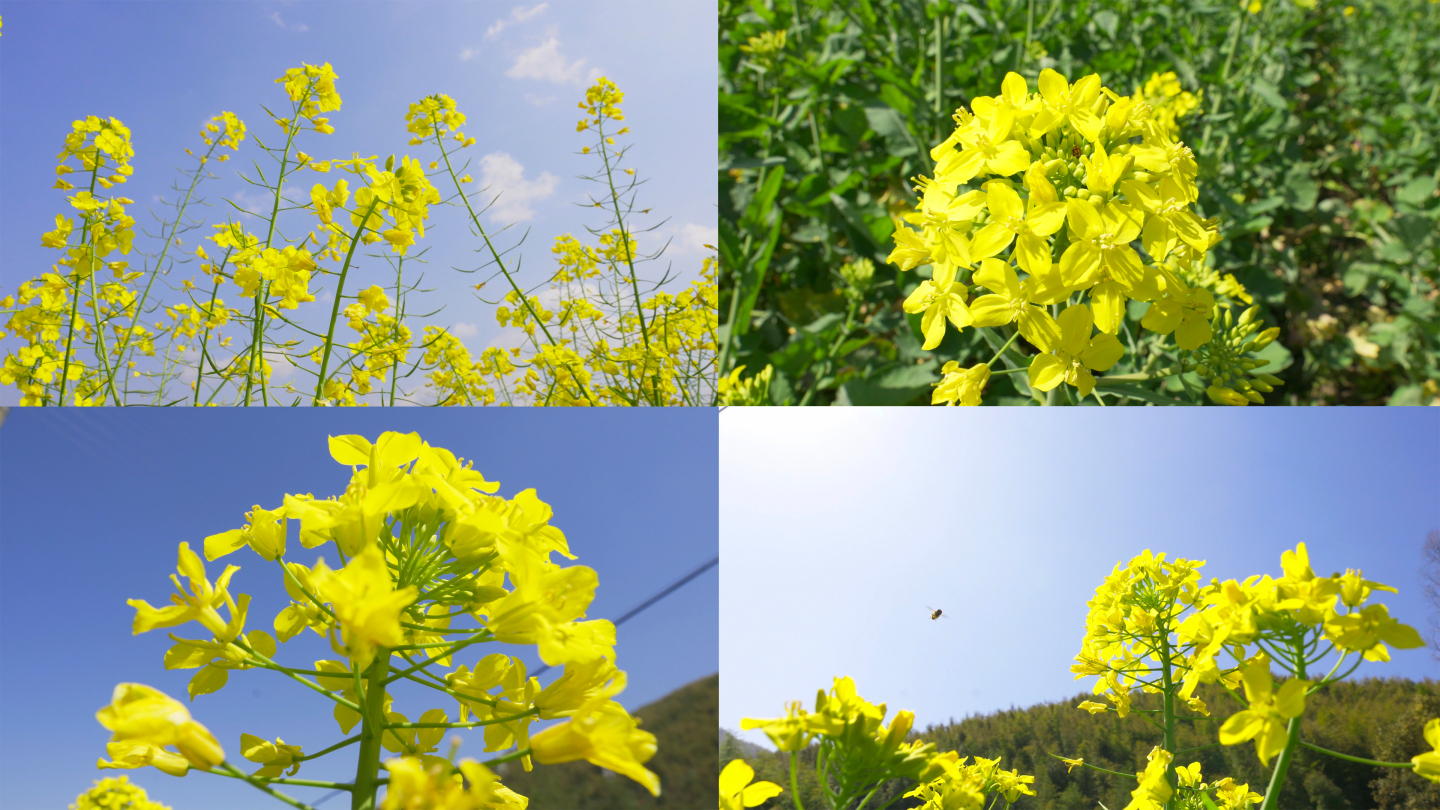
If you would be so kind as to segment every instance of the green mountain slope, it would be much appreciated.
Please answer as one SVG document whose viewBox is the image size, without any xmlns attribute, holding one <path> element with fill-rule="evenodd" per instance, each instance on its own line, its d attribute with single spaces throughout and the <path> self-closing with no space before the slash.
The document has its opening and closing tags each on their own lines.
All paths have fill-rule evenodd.
<svg viewBox="0 0 1440 810">
<path fill-rule="evenodd" d="M 582 761 L 539 767 L 527 774 L 514 762 L 501 772 L 503 783 L 530 799 L 530 810 L 622 810 L 664 808 L 679 810 L 709 810 L 717 801 L 718 767 L 715 748 L 709 747 L 718 724 L 718 674 L 687 685 L 631 713 L 641 719 L 641 728 L 657 736 L 657 755 L 645 766 L 659 775 L 663 793 L 656 799 L 637 783 Z"/>
<path fill-rule="evenodd" d="M 1082 768 L 1068 773 L 1065 765 L 1047 754 L 1084 758 L 1086 763 L 1114 771 L 1134 773 L 1142 768 L 1147 753 L 1162 740 L 1160 731 L 1135 715 L 1123 719 L 1109 713 L 1094 716 L 1072 707 L 1095 696 L 1086 693 L 1064 701 L 969 718 L 912 735 L 936 743 L 941 751 L 956 750 L 963 756 L 1001 757 L 1001 767 L 1035 775 L 1035 797 L 1024 797 L 1013 806 L 1018 810 L 1082 809 L 1125 807 L 1136 782 Z M 1420 733 L 1426 720 L 1440 716 L 1440 685 L 1433 681 L 1370 679 L 1333 685 L 1308 700 L 1301 739 L 1345 754 L 1383 761 L 1405 761 L 1430 749 Z M 1440 808 L 1440 787 L 1406 771 L 1365 766 L 1302 749 L 1295 754 L 1280 802 L 1282 808 L 1418 810 Z M 1264 794 L 1271 770 L 1260 765 L 1252 743 L 1229 747 L 1216 745 L 1218 726 L 1241 706 L 1215 685 L 1198 690 L 1212 712 L 1212 719 L 1182 724 L 1178 749 L 1212 746 L 1176 756 L 1177 765 L 1200 761 L 1202 778 L 1209 783 L 1227 775 Z M 757 777 L 784 785 L 785 793 L 763 806 L 767 810 L 791 808 L 788 757 L 767 751 L 745 759 L 757 770 Z M 814 780 L 813 749 L 802 754 L 800 794 L 807 810 L 820 810 L 825 807 Z M 913 783 L 893 783 L 872 800 L 873 807 L 913 787 Z M 745 755 L 737 740 L 722 738 L 722 761 Z M 1136 709 L 1157 708 L 1152 695 L 1134 701 Z M 915 800 L 899 799 L 890 808 L 915 807 Z"/>
</svg>

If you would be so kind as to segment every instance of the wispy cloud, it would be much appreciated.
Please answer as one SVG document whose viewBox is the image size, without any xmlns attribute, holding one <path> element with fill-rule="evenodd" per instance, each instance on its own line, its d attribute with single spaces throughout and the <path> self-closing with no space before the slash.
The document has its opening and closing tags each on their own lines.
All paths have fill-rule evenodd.
<svg viewBox="0 0 1440 810">
<path fill-rule="evenodd" d="M 716 245 L 718 240 L 718 227 L 705 226 L 693 223 L 687 223 L 679 229 L 677 242 L 681 252 L 710 252 L 706 245 Z"/>
<path fill-rule="evenodd" d="M 601 73 L 598 68 L 591 67 L 587 72 L 583 58 L 570 63 L 561 53 L 559 40 L 552 36 L 540 44 L 520 53 L 513 64 L 504 74 L 508 77 L 518 79 L 534 79 L 548 81 L 559 84 L 569 84 L 580 83 L 597 78 Z"/>
<path fill-rule="evenodd" d="M 543 2 L 531 7 L 516 6 L 512 8 L 509 18 L 501 18 L 487 28 L 485 38 L 490 39 L 496 37 L 507 27 L 513 24 L 524 22 L 547 10 L 548 4 Z"/>
<path fill-rule="evenodd" d="M 530 204 L 544 200 L 553 194 L 559 183 L 559 177 L 543 171 L 536 179 L 525 179 L 523 166 L 506 153 L 492 153 L 481 157 L 480 164 L 483 185 L 488 186 L 490 195 L 498 195 L 489 212 L 490 219 L 494 222 L 506 224 L 531 220 L 535 213 Z"/>
<path fill-rule="evenodd" d="M 476 336 L 479 330 L 477 325 L 463 322 L 458 322 L 453 325 L 449 331 L 454 335 L 461 338 L 467 338 Z"/>
<path fill-rule="evenodd" d="M 557 97 L 553 95 L 541 97 L 531 93 L 524 93 L 524 101 L 538 107 L 542 107 L 547 106 L 555 101 Z"/>
<path fill-rule="evenodd" d="M 302 23 L 287 24 L 283 20 L 278 12 L 273 12 L 267 17 L 281 28 L 288 31 L 297 32 L 304 32 L 308 30 L 308 26 Z"/>
<path fill-rule="evenodd" d="M 480 53 L 477 49 L 466 48 L 461 52 L 460 57 L 461 61 L 467 61 Z"/>
</svg>

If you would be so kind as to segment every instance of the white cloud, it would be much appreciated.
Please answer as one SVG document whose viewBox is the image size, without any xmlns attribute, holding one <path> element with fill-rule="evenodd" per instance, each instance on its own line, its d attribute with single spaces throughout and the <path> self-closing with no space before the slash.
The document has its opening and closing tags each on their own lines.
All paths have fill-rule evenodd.
<svg viewBox="0 0 1440 810">
<path fill-rule="evenodd" d="M 463 322 L 457 322 L 449 331 L 456 336 L 462 338 L 475 337 L 478 333 L 478 328 L 475 324 L 471 324 Z"/>
<path fill-rule="evenodd" d="M 543 2 L 529 8 L 518 6 L 512 8 L 509 19 L 501 18 L 487 28 L 485 36 L 487 39 L 496 37 L 508 26 L 514 23 L 524 22 L 538 15 L 547 9 L 548 3 Z"/>
<path fill-rule="evenodd" d="M 268 217 L 274 205 L 274 198 L 273 191 L 255 191 L 245 188 L 241 188 L 230 194 L 225 198 L 237 205 L 242 211 L 242 215 L 248 215 L 257 217 Z M 292 185 L 286 186 L 282 189 L 283 196 L 289 200 L 307 200 L 309 195 L 308 191 Z M 234 211 L 226 205 L 225 210 Z"/>
<path fill-rule="evenodd" d="M 470 48 L 466 48 L 461 52 L 460 57 L 461 61 L 467 61 L 477 55 L 478 55 L 479 51 Z"/>
<path fill-rule="evenodd" d="M 273 351 L 264 351 L 264 358 L 270 363 L 272 372 L 270 378 L 272 383 L 284 384 L 295 378 L 297 370 L 289 357 L 279 352 Z"/>
<path fill-rule="evenodd" d="M 552 36 L 541 44 L 520 53 L 513 64 L 504 74 L 508 77 L 518 79 L 533 79 L 544 80 L 559 84 L 582 83 L 588 79 L 592 80 L 602 74 L 598 68 L 591 67 L 587 72 L 583 58 L 570 63 L 560 52 L 558 39 Z"/>
<path fill-rule="evenodd" d="M 526 93 L 524 96 L 525 101 L 535 106 L 540 107 L 547 106 L 555 101 L 557 97 L 553 95 L 541 97 L 531 93 Z"/>
<path fill-rule="evenodd" d="M 679 229 L 678 240 L 680 250 L 684 252 L 708 252 L 706 245 L 716 245 L 718 240 L 718 228 L 705 226 L 693 223 L 688 223 Z"/>
<path fill-rule="evenodd" d="M 301 24 L 287 24 L 283 21 L 278 12 L 273 12 L 267 17 L 280 27 L 285 30 L 296 32 L 304 32 L 308 30 L 308 26 Z"/>
<path fill-rule="evenodd" d="M 490 153 L 480 159 L 482 182 L 492 195 L 498 195 L 489 212 L 490 219 L 494 222 L 512 223 L 530 220 L 535 214 L 529 203 L 542 201 L 552 195 L 559 183 L 559 177 L 543 171 L 535 180 L 524 179 L 524 167 L 506 153 Z"/>
<path fill-rule="evenodd" d="M 485 348 L 497 348 L 510 349 L 525 346 L 527 342 L 527 335 L 523 330 L 515 328 L 505 328 L 489 341 Z"/>
</svg>

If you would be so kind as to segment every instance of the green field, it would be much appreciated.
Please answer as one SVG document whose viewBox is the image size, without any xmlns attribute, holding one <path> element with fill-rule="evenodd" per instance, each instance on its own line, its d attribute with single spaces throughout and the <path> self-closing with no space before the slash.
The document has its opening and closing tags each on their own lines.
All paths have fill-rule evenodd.
<svg viewBox="0 0 1440 810">
<path fill-rule="evenodd" d="M 1017 72 L 1033 94 L 1041 70 L 1056 70 L 1073 82 L 1092 72 L 1122 97 L 1168 72 L 1176 75 L 1160 98 L 1194 98 L 1178 120 L 1179 136 L 1198 162 L 1196 215 L 1215 219 L 1220 241 L 1209 249 L 1199 281 L 1238 315 L 1254 305 L 1262 328 L 1278 328 L 1278 339 L 1257 356 L 1280 382 L 1261 397 L 1266 404 L 1427 404 L 1440 401 L 1440 319 L 1437 314 L 1440 112 L 1440 4 L 1424 0 L 1342 3 L 1292 0 L 1135 2 L 1131 0 L 993 0 L 987 2 L 720 0 L 720 230 L 723 375 L 742 365 L 741 381 L 771 367 L 766 403 L 776 404 L 926 404 L 946 362 L 964 367 L 1004 355 L 984 395 L 985 405 L 1075 401 L 1031 389 L 1020 369 L 1037 350 L 1024 339 L 998 354 L 1015 326 L 950 329 L 933 352 L 921 349 L 920 316 L 902 311 L 902 301 L 931 274 L 927 266 L 903 273 L 889 263 L 897 217 L 916 206 L 915 178 L 936 172 L 929 150 L 953 132 L 952 113 L 981 96 L 997 96 L 1006 73 Z M 1166 377 L 1154 371 L 1186 359 L 1140 324 L 1149 303 L 1130 299 L 1120 339 L 1128 351 L 1099 377 L 1106 404 L 1204 403 L 1205 382 L 1189 370 Z M 855 271 L 868 259 L 876 268 L 870 279 Z"/>
</svg>

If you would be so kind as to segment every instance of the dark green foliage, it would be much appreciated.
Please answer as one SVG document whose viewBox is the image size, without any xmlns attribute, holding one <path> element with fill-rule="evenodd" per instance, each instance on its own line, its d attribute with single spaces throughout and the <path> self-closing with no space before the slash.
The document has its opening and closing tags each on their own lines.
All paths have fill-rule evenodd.
<svg viewBox="0 0 1440 810">
<path fill-rule="evenodd" d="M 727 364 L 746 364 L 747 375 L 773 363 L 772 399 L 778 404 L 924 404 L 944 361 L 983 362 L 995 352 L 981 329 L 951 335 L 933 352 L 924 352 L 899 304 L 920 278 L 885 265 L 895 214 L 914 202 L 913 178 L 933 170 L 927 150 L 951 131 L 950 112 L 979 95 L 995 95 L 1007 70 L 1019 71 L 1033 91 L 1040 68 L 1053 67 L 1073 80 L 1094 71 L 1116 92 L 1129 93 L 1156 72 L 1176 71 L 1187 91 L 1204 93 L 1201 108 L 1182 120 L 1181 138 L 1198 153 L 1201 215 L 1220 218 L 1224 240 L 1210 252 L 1217 271 L 1234 274 L 1264 308 L 1264 325 L 1282 328 L 1268 370 L 1286 381 L 1268 402 L 1418 404 L 1440 393 L 1440 191 L 1440 81 L 1440 6 L 1423 0 L 1358 1 L 1347 18 L 1340 3 L 1322 2 L 1308 12 L 1288 0 L 1265 0 L 1261 13 L 1249 16 L 1233 0 L 1142 3 L 1135 0 L 892 0 L 720 0 L 720 225 L 722 338 L 735 333 Z M 785 51 L 768 67 L 739 50 L 750 35 L 787 30 Z M 875 284 L 848 297 L 837 269 L 862 257 L 876 261 Z M 1030 402 L 1021 374 L 992 380 L 986 402 Z M 1160 401 L 1172 390 L 1152 385 L 1141 400 Z M 1129 354 L 1111 374 L 1137 371 Z M 937 28 L 941 39 L 939 76 L 935 70 Z"/>
<path fill-rule="evenodd" d="M 1067 810 L 1105 806 L 1116 810 L 1128 804 L 1136 781 L 1077 766 L 1072 772 L 1050 753 L 1070 758 L 1083 757 L 1086 763 L 1125 774 L 1142 770 L 1148 753 L 1163 739 L 1160 730 L 1134 715 L 1122 719 L 1111 712 L 1094 716 L 1073 707 L 1096 696 L 1083 693 L 1068 700 L 973 717 L 911 735 L 937 744 L 939 751 L 957 750 L 962 756 L 1001 757 L 1000 767 L 1035 776 L 1034 797 L 1023 797 L 1013 806 L 1019 810 Z M 1440 685 L 1433 681 L 1369 679 L 1334 684 L 1308 699 L 1300 739 L 1341 753 L 1381 761 L 1403 762 L 1430 749 L 1421 736 L 1425 722 L 1440 715 Z M 1359 765 L 1302 748 L 1295 753 L 1279 805 L 1284 808 L 1348 808 L 1415 809 L 1440 807 L 1440 787 L 1406 770 Z M 1229 747 L 1216 744 L 1219 725 L 1242 706 L 1216 685 L 1199 688 L 1214 718 L 1182 723 L 1176 742 L 1179 749 L 1212 746 L 1175 756 L 1176 766 L 1200 761 L 1202 778 L 1209 783 L 1228 776 L 1264 795 L 1273 769 L 1260 765 L 1252 742 Z M 757 777 L 784 785 L 786 792 L 763 807 L 791 808 L 787 756 L 767 751 L 744 757 L 756 770 Z M 807 766 L 802 752 L 801 791 L 806 810 L 825 810 L 814 779 L 813 761 Z M 1135 709 L 1158 708 L 1156 696 L 1140 696 L 1134 701 Z M 740 754 L 734 739 L 722 745 L 722 761 L 727 761 Z M 889 796 L 912 789 L 912 783 L 890 785 Z M 915 800 L 900 799 L 891 808 L 915 807 Z"/>
<path fill-rule="evenodd" d="M 693 682 L 631 713 L 642 720 L 641 728 L 657 735 L 657 754 L 645 766 L 661 777 L 662 793 L 657 799 L 637 783 L 582 761 L 539 767 L 527 774 L 512 762 L 502 774 L 503 783 L 530 800 L 531 810 L 628 810 L 644 808 L 673 808 L 677 810 L 694 810 L 716 806 L 719 770 L 714 750 L 708 746 L 718 725 L 718 674 Z"/>
</svg>

